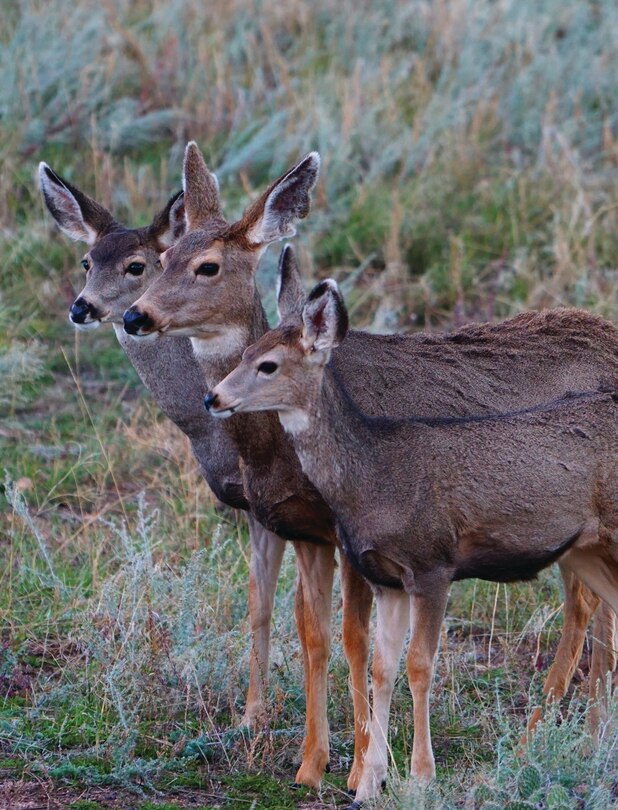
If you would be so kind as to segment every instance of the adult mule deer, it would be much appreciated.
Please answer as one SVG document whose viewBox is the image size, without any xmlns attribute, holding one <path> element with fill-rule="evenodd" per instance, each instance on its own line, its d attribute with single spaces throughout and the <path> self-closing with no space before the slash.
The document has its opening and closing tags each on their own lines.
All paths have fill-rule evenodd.
<svg viewBox="0 0 618 810">
<path fill-rule="evenodd" d="M 236 223 L 227 222 L 222 213 L 217 182 L 208 170 L 195 143 L 187 145 L 184 168 L 185 209 L 190 232 L 162 255 L 163 273 L 124 314 L 125 330 L 139 339 L 162 332 L 167 336 L 189 336 L 207 384 L 212 386 L 236 365 L 244 348 L 269 328 L 253 278 L 261 255 L 269 243 L 293 233 L 294 223 L 308 215 L 311 191 L 318 175 L 319 157 L 313 152 L 271 185 Z M 289 438 L 284 434 L 274 413 L 247 417 L 224 427 L 241 457 L 244 491 L 252 513 L 262 524 L 293 543 L 299 574 L 296 620 L 305 649 L 306 734 L 303 757 L 295 782 L 318 787 L 329 759 L 329 733 L 327 715 L 327 681 L 331 631 L 331 602 L 337 540 L 333 516 L 326 504 L 302 472 Z M 343 618 L 344 649 L 350 666 L 355 712 L 355 758 L 348 785 L 355 789 L 360 771 L 361 756 L 367 745 L 369 617 L 372 601 L 370 588 L 344 558 L 342 562 Z"/>
<path fill-rule="evenodd" d="M 237 452 L 226 432 L 212 419 L 204 418 L 203 399 L 206 386 L 188 339 L 165 340 L 155 343 L 133 341 L 122 328 L 122 313 L 160 273 L 159 255 L 185 232 L 184 197 L 182 192 L 175 194 L 148 227 L 129 229 L 119 224 L 107 209 L 41 163 L 39 167 L 39 182 L 46 206 L 61 229 L 69 238 L 87 243 L 88 249 L 81 262 L 87 275 L 85 285 L 70 309 L 70 321 L 77 329 L 88 330 L 110 322 L 121 346 L 143 382 L 162 410 L 190 440 L 192 449 L 206 481 L 218 499 L 226 505 L 247 511 L 248 506 L 243 491 Z M 266 695 L 271 621 L 275 589 L 285 544 L 248 514 L 250 541 L 249 614 L 252 632 L 249 683 L 242 724 L 252 725 L 262 720 L 266 713 Z"/>
<path fill-rule="evenodd" d="M 419 335 L 382 337 L 353 331 L 341 350 L 342 363 L 337 366 L 354 396 L 368 413 L 403 416 L 420 403 L 424 412 L 463 415 L 528 405 L 565 392 L 575 376 L 583 386 L 596 387 L 601 376 L 618 373 L 618 332 L 600 319 L 582 312 L 569 316 L 558 312 L 517 318 L 502 325 L 464 328 L 450 336 Z M 125 314 L 125 329 L 143 337 L 155 333 L 190 336 L 207 380 L 214 384 L 233 368 L 248 344 L 266 331 L 266 321 L 254 279 L 258 261 L 267 244 L 289 234 L 293 222 L 308 213 L 308 193 L 317 171 L 317 157 L 309 156 L 265 191 L 238 222 L 229 224 L 223 217 L 217 186 L 194 143 L 186 150 L 184 174 L 185 197 L 189 214 L 189 233 L 163 255 L 164 273 Z M 232 421 L 229 428 L 243 458 L 246 490 L 264 521 L 281 520 L 283 507 L 289 517 L 291 504 L 307 503 L 324 522 L 324 506 L 307 484 L 278 423 L 264 417 Z M 353 697 L 355 701 L 355 763 L 348 783 L 351 788 L 357 784 L 360 757 L 366 738 L 362 732 L 368 718 L 365 669 L 368 641 L 366 628 L 369 599 L 366 595 L 349 611 L 355 619 L 348 621 L 344 610 L 344 644 L 351 663 Z M 550 692 L 563 695 L 581 653 L 585 630 L 598 600 L 572 581 L 565 620 L 565 630 L 548 683 Z M 305 297 L 287 249 L 283 266 L 285 277 L 279 300 L 280 311 L 302 304 Z M 400 384 L 402 365 L 417 369 L 419 385 L 407 392 L 392 394 Z M 351 575 L 345 572 L 344 593 Z M 353 597 L 359 594 L 358 588 L 349 588 Z M 327 620 L 324 610 L 315 613 Z M 314 635 L 324 638 L 325 629 Z"/>
<path fill-rule="evenodd" d="M 339 534 L 347 554 L 363 574 L 376 585 L 378 616 L 371 739 L 357 793 L 357 802 L 375 795 L 387 772 L 386 733 L 392 688 L 408 626 L 412 625 L 406 666 L 414 704 L 414 736 L 410 773 L 425 782 L 436 775 L 429 729 L 429 693 L 441 626 L 451 581 L 474 577 L 506 582 L 527 579 L 560 557 L 566 570 L 575 570 L 592 590 L 618 611 L 618 394 L 580 393 L 506 414 L 458 418 L 435 416 L 399 419 L 366 416 L 359 407 L 343 373 L 348 316 L 336 283 L 328 280 L 316 285 L 300 312 L 247 348 L 239 365 L 205 399 L 212 414 L 224 417 L 275 409 L 284 428 L 292 438 L 304 471 L 336 514 Z M 394 397 L 418 375 L 411 364 Z M 572 342 L 581 313 L 565 311 L 557 316 L 573 320 Z M 505 348 L 496 340 L 494 360 Z M 550 313 L 541 313 L 536 319 L 552 319 Z M 610 328 L 594 317 L 600 330 Z M 333 348 L 342 345 L 328 364 Z"/>
</svg>

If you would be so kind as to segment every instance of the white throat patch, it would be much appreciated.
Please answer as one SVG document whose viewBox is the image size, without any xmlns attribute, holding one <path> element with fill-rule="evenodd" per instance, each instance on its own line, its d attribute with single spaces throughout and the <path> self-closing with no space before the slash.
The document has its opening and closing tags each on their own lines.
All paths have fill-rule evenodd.
<svg viewBox="0 0 618 810">
<path fill-rule="evenodd" d="M 230 327 L 223 326 L 209 334 L 205 332 L 199 337 L 191 337 L 191 343 L 195 357 L 203 359 L 223 359 L 243 352 L 248 344 L 247 328 L 238 326 Z"/>
<path fill-rule="evenodd" d="M 306 412 L 299 409 L 284 411 L 279 411 L 279 419 L 281 424 L 286 432 L 292 434 L 297 434 L 303 432 L 309 428 L 309 418 Z"/>
</svg>

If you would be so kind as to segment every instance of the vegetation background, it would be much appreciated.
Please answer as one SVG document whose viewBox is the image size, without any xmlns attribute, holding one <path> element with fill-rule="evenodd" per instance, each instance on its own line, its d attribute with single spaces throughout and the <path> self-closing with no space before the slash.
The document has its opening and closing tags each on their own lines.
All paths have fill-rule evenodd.
<svg viewBox="0 0 618 810">
<path fill-rule="evenodd" d="M 301 261 L 308 280 L 331 274 L 342 280 L 355 324 L 380 330 L 451 327 L 471 320 L 499 318 L 528 308 L 574 304 L 615 319 L 618 313 L 618 11 L 614 0 L 208 0 L 2 0 L 0 42 L 0 441 L 4 483 L 0 493 L 0 807 L 72 807 L 77 810 L 113 807 L 331 808 L 345 803 L 344 774 L 350 762 L 352 718 L 337 618 L 331 671 L 332 769 L 321 796 L 290 791 L 303 719 L 302 666 L 293 624 L 294 565 L 288 557 L 281 577 L 274 626 L 271 727 L 251 737 L 237 730 L 246 683 L 249 643 L 246 609 L 247 552 L 245 526 L 234 514 L 216 512 L 183 437 L 161 417 L 106 328 L 84 336 L 69 329 L 66 310 L 82 285 L 79 247 L 59 235 L 43 208 L 33 174 L 41 159 L 110 207 L 127 224 L 145 224 L 178 183 L 185 140 L 196 138 L 219 177 L 228 213 L 233 216 L 271 179 L 311 148 L 322 152 L 323 170 L 311 217 L 300 228 Z M 536 701 L 559 634 L 561 596 L 555 570 L 533 583 L 512 587 L 470 581 L 453 589 L 438 667 L 432 719 L 439 766 L 438 784 L 425 794 L 411 792 L 404 779 L 411 741 L 411 707 L 404 678 L 397 689 L 392 746 L 398 772 L 377 806 L 393 808 L 607 808 L 617 801 L 618 744 L 614 717 L 594 750 L 584 723 L 586 658 L 572 696 L 552 715 L 521 758 L 515 744 Z M 272 313 L 274 250 L 264 259 L 261 281 Z"/>
</svg>

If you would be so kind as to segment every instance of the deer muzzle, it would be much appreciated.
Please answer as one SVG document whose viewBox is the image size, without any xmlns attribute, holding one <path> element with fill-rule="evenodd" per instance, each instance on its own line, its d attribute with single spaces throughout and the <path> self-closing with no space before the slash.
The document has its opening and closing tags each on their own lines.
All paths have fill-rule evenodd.
<svg viewBox="0 0 618 810">
<path fill-rule="evenodd" d="M 123 319 L 123 326 L 126 333 L 134 337 L 144 337 L 152 333 L 154 322 L 147 312 L 142 312 L 133 306 L 124 312 Z"/>
<path fill-rule="evenodd" d="M 84 298 L 80 296 L 72 305 L 70 309 L 69 318 L 70 322 L 79 329 L 83 330 L 97 328 L 101 323 L 101 313 L 89 302 Z"/>
</svg>

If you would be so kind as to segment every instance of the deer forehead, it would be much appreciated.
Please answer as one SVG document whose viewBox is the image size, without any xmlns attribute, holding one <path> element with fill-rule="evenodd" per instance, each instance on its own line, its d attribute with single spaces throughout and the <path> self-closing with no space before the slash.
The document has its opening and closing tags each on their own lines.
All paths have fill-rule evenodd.
<svg viewBox="0 0 618 810">
<path fill-rule="evenodd" d="M 197 234 L 190 233 L 181 239 L 178 243 L 167 250 L 159 257 L 164 269 L 172 268 L 182 272 L 188 268 L 193 269 L 201 264 L 206 262 L 221 263 L 223 259 L 224 249 L 224 243 L 222 239 L 211 240 L 202 238 Z"/>
<path fill-rule="evenodd" d="M 92 247 L 87 256 L 93 263 L 102 266 L 116 265 L 120 262 L 125 260 L 127 256 L 132 256 L 143 252 L 143 240 L 139 231 L 135 230 L 127 230 L 125 231 L 113 232 L 103 237 Z"/>
<path fill-rule="evenodd" d="M 286 353 L 295 348 L 300 351 L 300 340 L 301 328 L 297 325 L 283 325 L 267 333 L 257 342 L 253 345 L 248 347 L 244 352 L 243 359 L 250 363 L 261 359 L 268 353 L 274 352 L 276 350 Z"/>
</svg>

